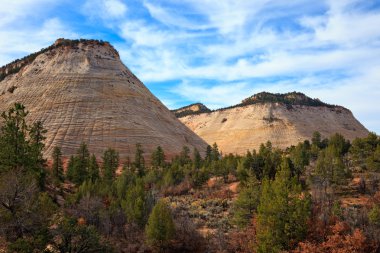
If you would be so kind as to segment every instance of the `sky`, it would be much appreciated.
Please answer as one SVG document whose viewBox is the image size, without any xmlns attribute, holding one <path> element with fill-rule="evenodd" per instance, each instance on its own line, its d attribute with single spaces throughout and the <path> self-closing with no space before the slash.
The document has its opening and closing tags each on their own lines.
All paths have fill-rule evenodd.
<svg viewBox="0 0 380 253">
<path fill-rule="evenodd" d="M 0 66 L 48 46 L 61 37 L 72 39 L 82 38 L 109 41 L 119 52 L 123 62 L 170 110 L 199 101 L 213 109 L 237 104 L 243 99 L 261 91 L 280 93 L 298 91 L 328 103 L 341 105 L 351 110 L 356 118 L 360 120 L 366 128 L 380 135 L 380 0 L 374 0 L 232 0 L 42 0 L 0 0 Z"/>
</svg>

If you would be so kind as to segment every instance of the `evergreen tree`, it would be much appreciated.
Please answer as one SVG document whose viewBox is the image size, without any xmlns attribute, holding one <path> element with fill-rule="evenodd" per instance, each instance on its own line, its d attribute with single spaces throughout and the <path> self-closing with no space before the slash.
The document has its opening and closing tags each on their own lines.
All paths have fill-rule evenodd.
<svg viewBox="0 0 380 253">
<path fill-rule="evenodd" d="M 312 141 L 312 145 L 316 146 L 316 147 L 320 148 L 322 147 L 321 143 L 322 145 L 321 140 L 321 135 L 320 133 L 316 131 L 317 132 L 313 132 Z"/>
<path fill-rule="evenodd" d="M 170 209 L 164 201 L 160 200 L 154 207 L 151 214 L 150 214 L 148 222 L 146 226 L 145 231 L 147 239 L 148 244 L 161 250 L 166 248 L 169 244 L 170 240 L 174 238 L 175 228 L 173 220 Z"/>
<path fill-rule="evenodd" d="M 165 163 L 165 155 L 163 150 L 161 146 L 158 146 L 154 152 L 152 154 L 152 166 L 156 168 L 160 168 L 164 167 Z"/>
<path fill-rule="evenodd" d="M 262 191 L 260 201 L 258 208 L 257 227 L 258 252 L 278 252 L 290 249 L 291 245 L 296 243 L 305 237 L 307 230 L 307 221 L 310 211 L 310 198 L 301 191 L 301 187 L 297 182 L 296 178 L 291 177 L 290 169 L 287 162 L 281 163 L 281 168 L 274 181 L 264 180 L 262 184 Z"/>
<path fill-rule="evenodd" d="M 261 143 L 260 147 L 258 155 L 257 155 L 259 170 L 257 173 L 259 176 L 261 173 L 261 177 L 264 178 L 266 177 L 270 179 L 274 179 L 277 169 L 281 162 L 281 152 L 277 149 L 273 149 L 272 146 L 271 142 L 268 141 L 265 145 Z"/>
<path fill-rule="evenodd" d="M 214 161 L 218 161 L 220 157 L 220 155 L 217 144 L 215 142 L 212 147 L 211 154 L 211 159 Z"/>
<path fill-rule="evenodd" d="M 353 141 L 349 151 L 352 159 L 355 165 L 360 167 L 364 169 L 368 169 L 376 171 L 376 170 L 380 169 L 379 165 L 380 159 L 380 139 L 378 139 L 375 133 L 369 133 L 366 138 L 357 138 Z"/>
<path fill-rule="evenodd" d="M 13 108 L 10 108 L 8 112 L 4 112 L 0 115 L 4 123 L 1 124 L 0 133 L 0 172 L 8 171 L 14 169 L 22 169 L 25 171 L 29 166 L 31 162 L 28 153 L 29 149 L 29 144 L 26 138 L 28 128 L 25 119 L 28 113 L 25 108 L 22 104 L 16 103 Z"/>
<path fill-rule="evenodd" d="M 99 179 L 99 166 L 96 159 L 96 156 L 93 154 L 90 159 L 89 163 L 88 172 L 88 179 L 92 182 L 94 183 L 95 182 Z"/>
<path fill-rule="evenodd" d="M 77 151 L 77 155 L 70 158 L 67 174 L 67 178 L 76 184 L 79 185 L 85 181 L 88 177 L 88 171 L 90 154 L 88 150 L 87 146 L 83 141 Z"/>
<path fill-rule="evenodd" d="M 78 166 L 80 167 L 83 174 L 86 174 L 88 167 L 90 155 L 87 145 L 85 142 L 82 142 L 80 146 L 77 151 L 77 156 L 79 165 Z"/>
<path fill-rule="evenodd" d="M 190 154 L 190 150 L 187 146 L 183 146 L 183 148 L 181 152 L 180 153 L 179 157 L 179 161 L 182 167 L 183 166 L 186 164 L 190 164 L 191 162 Z"/>
<path fill-rule="evenodd" d="M 63 166 L 61 149 L 58 147 L 54 147 L 52 157 L 53 162 L 52 167 L 52 175 L 55 182 L 56 183 L 58 184 L 63 182 L 64 180 L 64 173 Z"/>
<path fill-rule="evenodd" d="M 12 170 L 21 170 L 25 173 L 30 172 L 35 176 L 40 187 L 43 188 L 44 186 L 46 174 L 44 167 L 46 162 L 42 154 L 44 146 L 43 142 L 45 138 L 44 135 L 46 131 L 43 127 L 41 122 L 36 122 L 30 127 L 26 124 L 25 119 L 28 113 L 22 104 L 16 103 L 13 108 L 9 108 L 8 112 L 3 112 L 1 116 L 4 122 L 0 128 L 0 173 Z M 26 139 L 28 135 L 30 139 Z"/>
<path fill-rule="evenodd" d="M 252 153 L 248 150 L 247 151 L 247 152 L 244 158 L 243 157 L 243 162 L 242 166 L 243 165 L 245 169 L 250 170 L 252 169 L 254 160 L 253 157 Z"/>
<path fill-rule="evenodd" d="M 245 185 L 248 183 L 249 176 L 249 170 L 245 168 L 244 161 L 239 161 L 237 167 L 237 179 L 239 180 L 240 184 Z"/>
<path fill-rule="evenodd" d="M 380 227 L 380 209 L 379 205 L 374 205 L 371 209 L 368 214 L 369 223 L 372 225 Z"/>
<path fill-rule="evenodd" d="M 68 163 L 66 173 L 66 177 L 68 180 L 73 181 L 74 176 L 75 172 L 74 173 L 75 160 L 75 156 L 71 155 Z"/>
<path fill-rule="evenodd" d="M 206 163 L 210 163 L 212 159 L 212 147 L 209 145 L 208 144 L 206 148 L 206 152 L 205 159 Z"/>
<path fill-rule="evenodd" d="M 376 148 L 372 154 L 367 157 L 366 162 L 366 168 L 367 168 L 372 171 L 376 172 L 380 172 L 380 144 L 378 144 Z"/>
<path fill-rule="evenodd" d="M 328 147 L 334 152 L 336 156 L 342 157 L 343 155 L 347 153 L 350 147 L 350 142 L 344 138 L 341 134 L 335 133 L 337 134 L 332 135 L 329 140 Z"/>
<path fill-rule="evenodd" d="M 309 165 L 309 154 L 304 144 L 302 143 L 300 143 L 292 150 L 291 154 L 291 158 L 293 165 L 294 163 L 295 174 L 297 177 L 299 179 L 301 175 L 304 171 L 305 170 L 305 166 Z"/>
<path fill-rule="evenodd" d="M 111 183 L 115 177 L 115 174 L 119 164 L 119 155 L 114 149 L 108 148 L 104 153 L 102 159 L 103 159 L 103 163 L 102 167 L 103 177 L 105 181 Z"/>
<path fill-rule="evenodd" d="M 45 184 L 46 173 L 45 169 L 46 165 L 46 161 L 43 157 L 43 150 L 45 146 L 43 142 L 46 138 L 44 135 L 47 133 L 47 130 L 43 128 L 42 122 L 38 121 L 32 125 L 32 126 L 29 133 L 30 139 L 30 150 L 29 155 L 32 161 L 32 169 L 33 169 L 37 179 L 37 181 L 41 189 L 43 189 Z"/>
<path fill-rule="evenodd" d="M 99 235 L 94 226 L 88 226 L 84 224 L 78 224 L 77 220 L 70 217 L 65 217 L 59 221 L 57 226 L 52 229 L 51 234 L 58 240 L 54 240 L 52 244 L 53 248 L 53 252 L 60 252 L 64 253 L 69 252 L 105 252 L 113 252 L 111 248 L 105 245 L 101 244 Z"/>
<path fill-rule="evenodd" d="M 250 223 L 254 213 L 256 210 L 259 203 L 260 193 L 260 185 L 256 178 L 251 176 L 248 181 L 245 185 L 241 190 L 234 204 L 233 211 L 233 216 L 234 214 L 233 220 L 236 225 L 241 228 L 246 227 Z"/>
<path fill-rule="evenodd" d="M 143 152 L 142 147 L 140 143 L 137 143 L 136 146 L 136 150 L 135 157 L 134 166 L 137 171 L 138 176 L 142 177 L 143 176 L 145 175 L 145 161 L 143 156 L 144 150 Z"/>
<path fill-rule="evenodd" d="M 345 170 L 345 166 L 343 162 L 342 156 L 337 155 L 336 150 L 330 146 L 329 147 L 321 151 L 319 156 L 317 160 L 316 169 L 316 173 L 323 181 L 331 183 L 340 184 L 344 182 L 348 175 Z"/>
<path fill-rule="evenodd" d="M 128 222 L 134 223 L 142 227 L 145 225 L 149 211 L 147 204 L 148 197 L 144 189 L 144 184 L 142 179 L 138 179 L 135 184 L 129 187 L 126 193 L 126 197 L 124 201 L 122 201 L 123 208 L 126 214 Z"/>
<path fill-rule="evenodd" d="M 193 165 L 193 169 L 198 169 L 198 171 L 201 167 L 202 163 L 202 159 L 200 154 L 197 148 L 194 148 L 193 153 L 193 160 L 192 158 Z"/>
<path fill-rule="evenodd" d="M 353 161 L 355 165 L 365 168 L 366 166 L 365 162 L 366 160 L 372 153 L 371 146 L 366 143 L 364 139 L 360 138 L 356 138 L 352 143 L 352 145 L 350 149 L 350 153 Z"/>
</svg>

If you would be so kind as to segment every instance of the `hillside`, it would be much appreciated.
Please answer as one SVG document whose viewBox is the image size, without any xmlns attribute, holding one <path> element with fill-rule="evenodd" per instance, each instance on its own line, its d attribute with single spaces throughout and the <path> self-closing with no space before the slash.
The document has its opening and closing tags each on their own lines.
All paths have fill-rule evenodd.
<svg viewBox="0 0 380 253">
<path fill-rule="evenodd" d="M 317 99 L 312 99 L 301 93 L 273 94 L 265 92 L 255 95 L 243 100 L 240 104 L 233 106 L 216 110 L 211 112 L 198 113 L 178 118 L 187 126 L 211 145 L 216 142 L 223 153 L 232 153 L 243 154 L 248 150 L 257 149 L 261 143 L 264 143 L 269 140 L 275 147 L 284 148 L 293 145 L 305 139 L 311 139 L 313 132 L 319 131 L 323 137 L 328 137 L 335 133 L 340 133 L 347 139 L 352 140 L 357 137 L 363 137 L 367 135 L 368 131 L 353 115 L 349 110 L 343 107 L 330 105 L 324 103 Z"/>
<path fill-rule="evenodd" d="M 30 110 L 26 121 L 31 122 L 41 121 L 49 131 L 46 141 L 45 157 L 50 157 L 55 146 L 61 147 L 63 154 L 67 157 L 75 153 L 81 142 L 86 142 L 91 152 L 100 157 L 106 148 L 111 147 L 118 151 L 123 160 L 134 155 L 135 151 L 135 146 L 138 142 L 144 147 L 146 159 L 150 159 L 151 151 L 160 145 L 167 151 L 168 158 L 172 157 L 184 146 L 195 147 L 202 151 L 206 145 L 200 138 L 178 121 L 175 117 L 143 84 L 121 61 L 118 53 L 109 43 L 95 40 L 71 40 L 59 39 L 51 46 L 36 53 L 2 67 L 0 71 L 3 79 L 0 83 L 0 111 L 5 111 L 17 102 L 24 104 Z"/>
<path fill-rule="evenodd" d="M 198 114 L 211 112 L 211 110 L 201 103 L 197 103 L 193 104 L 186 106 L 173 110 L 172 111 L 175 115 L 178 119 L 179 118 L 190 115 L 196 115 Z"/>
</svg>

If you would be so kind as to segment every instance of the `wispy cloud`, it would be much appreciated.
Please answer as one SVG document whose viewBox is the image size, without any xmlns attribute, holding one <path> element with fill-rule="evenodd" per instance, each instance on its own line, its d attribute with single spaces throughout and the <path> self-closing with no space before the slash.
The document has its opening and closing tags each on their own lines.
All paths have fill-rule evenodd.
<svg viewBox="0 0 380 253">
<path fill-rule="evenodd" d="M 118 0 L 87 0 L 83 6 L 82 9 L 83 13 L 88 16 L 94 19 L 98 18 L 106 20 L 111 20 L 116 19 L 123 18 L 127 12 L 128 8 L 126 4 L 122 1 Z"/>
<path fill-rule="evenodd" d="M 380 78 L 373 73 L 374 69 L 380 69 L 380 28 L 374 24 L 380 23 L 380 10 L 361 1 L 356 0 L 346 1 L 328 1 L 317 3 L 311 9 L 309 1 L 250 1 L 209 1 L 187 0 L 183 3 L 186 11 L 173 13 L 169 11 L 173 6 L 154 2 L 143 2 L 149 13 L 158 23 L 153 23 L 158 26 L 151 34 L 158 35 L 156 40 L 146 36 L 137 36 L 139 43 L 135 43 L 132 51 L 127 49 L 129 57 L 137 60 L 129 63 L 144 81 L 151 82 L 170 80 L 180 80 L 181 84 L 173 87 L 172 92 L 186 100 L 203 102 L 212 107 L 231 105 L 261 89 L 276 92 L 299 90 L 332 103 L 341 104 L 353 110 L 354 114 L 366 123 L 370 129 L 380 129 L 378 122 L 370 119 L 367 112 L 380 113 L 380 109 L 376 109 L 376 95 L 366 95 L 377 86 Z M 195 29 L 198 37 L 189 38 L 185 46 L 182 39 L 172 40 L 175 36 L 193 33 Z M 189 13 L 193 13 L 196 18 L 189 21 Z M 202 27 L 197 24 L 198 19 L 203 20 Z M 147 49 L 149 40 L 154 47 Z M 139 26 L 140 31 L 144 31 L 144 27 Z"/>
<path fill-rule="evenodd" d="M 20 0 L 7 2 L 7 8 L 0 9 L 0 62 L 5 63 L 13 57 L 37 50 L 42 46 L 46 46 L 57 37 L 69 37 L 95 35 L 100 39 L 108 39 L 115 45 L 126 65 L 150 87 L 164 84 L 165 90 L 156 88 L 156 95 L 172 108 L 183 105 L 181 101 L 192 102 L 203 102 L 213 108 L 227 106 L 238 102 L 256 92 L 264 90 L 275 92 L 301 91 L 330 103 L 342 104 L 347 107 L 372 130 L 380 131 L 380 123 L 374 115 L 380 114 L 377 102 L 380 77 L 377 73 L 380 68 L 380 6 L 376 1 L 350 0 L 325 0 L 321 1 L 299 0 L 257 0 L 253 1 L 239 0 L 185 0 L 181 1 L 147 0 L 132 1 L 118 0 L 66 0 Z"/>
<path fill-rule="evenodd" d="M 58 38 L 63 37 L 70 38 L 74 38 L 78 37 L 78 34 L 72 31 L 70 27 L 58 17 L 50 14 L 51 10 L 59 6 L 60 1 L 50 0 L 22 0 L 18 1 L 9 1 L 5 4 L 1 5 L 5 8 L 0 8 L 0 65 L 2 65 L 33 52 L 35 52 L 47 46 L 53 42 Z"/>
<path fill-rule="evenodd" d="M 243 82 L 239 82 L 223 83 L 209 87 L 209 85 L 205 84 L 200 81 L 192 80 L 194 81 L 184 81 L 173 89 L 173 92 L 183 97 L 194 101 L 194 98 L 198 98 L 195 101 L 204 103 L 212 109 L 217 109 L 225 106 L 227 101 L 231 102 L 232 104 L 236 104 L 240 102 L 241 98 L 245 96 L 251 92 L 251 87 L 247 83 Z"/>
</svg>

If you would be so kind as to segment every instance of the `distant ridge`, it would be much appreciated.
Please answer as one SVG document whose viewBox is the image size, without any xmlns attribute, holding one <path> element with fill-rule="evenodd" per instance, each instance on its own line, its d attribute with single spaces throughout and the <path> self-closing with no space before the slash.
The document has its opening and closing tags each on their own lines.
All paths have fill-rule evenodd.
<svg viewBox="0 0 380 253">
<path fill-rule="evenodd" d="M 347 139 L 352 140 L 357 137 L 364 137 L 368 134 L 368 130 L 358 121 L 356 120 L 351 111 L 341 106 L 333 105 L 325 103 L 318 99 L 313 99 L 300 92 L 291 92 L 283 94 L 266 92 L 262 92 L 244 99 L 241 103 L 228 107 L 215 110 L 191 110 L 192 107 L 184 107 L 174 111 L 181 121 L 202 138 L 209 144 L 217 143 L 221 151 L 226 154 L 230 153 L 243 154 L 248 150 L 258 149 L 261 143 L 271 141 L 274 147 L 283 148 L 288 147 L 306 139 L 311 139 L 314 131 L 319 131 L 323 137 L 328 137 L 336 133 L 340 133 Z"/>
<path fill-rule="evenodd" d="M 325 103 L 318 99 L 313 99 L 300 92 L 292 91 L 294 92 L 284 93 L 285 94 L 277 93 L 261 92 L 243 100 L 240 105 L 247 105 L 259 103 L 282 103 L 288 105 L 296 105 L 315 106 L 319 106 L 334 107 L 336 106 Z"/>
<path fill-rule="evenodd" d="M 178 118 L 190 115 L 205 113 L 211 112 L 211 110 L 201 103 L 196 103 L 185 106 L 171 111 L 178 117 Z"/>
<path fill-rule="evenodd" d="M 286 105 L 289 110 L 293 106 L 298 105 L 318 107 L 321 106 L 332 108 L 338 107 L 344 109 L 348 110 L 341 106 L 333 105 L 325 103 L 318 99 L 313 99 L 300 92 L 292 91 L 294 92 L 284 93 L 285 94 L 277 93 L 261 92 L 251 96 L 245 99 L 243 99 L 241 103 L 234 105 L 213 110 L 211 110 L 201 103 L 197 103 L 186 106 L 173 110 L 172 110 L 178 118 L 184 117 L 190 115 L 196 115 L 204 113 L 227 110 L 233 108 L 256 104 L 273 103 L 278 103 Z M 195 106 L 199 106 L 203 109 L 199 109 Z"/>
</svg>

